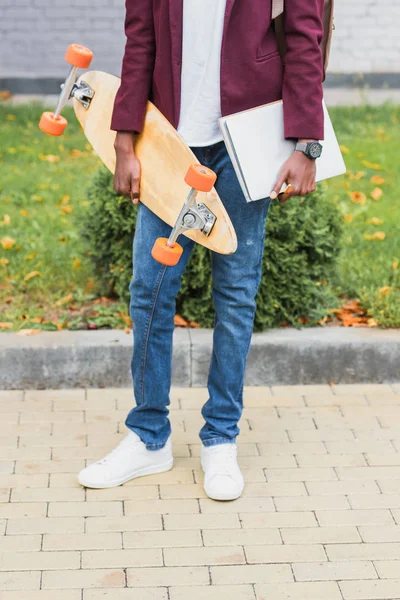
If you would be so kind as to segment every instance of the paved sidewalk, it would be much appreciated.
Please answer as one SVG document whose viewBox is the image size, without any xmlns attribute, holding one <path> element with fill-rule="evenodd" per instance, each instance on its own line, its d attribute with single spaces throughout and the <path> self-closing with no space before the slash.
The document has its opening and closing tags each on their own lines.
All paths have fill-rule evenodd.
<svg viewBox="0 0 400 600">
<path fill-rule="evenodd" d="M 391 600 L 400 598 L 400 384 L 378 385 L 299 386 L 245 389 L 245 408 L 241 425 L 240 460 L 247 484 L 242 499 L 227 503 L 214 502 L 204 496 L 199 459 L 200 407 L 207 397 L 205 388 L 172 389 L 171 415 L 176 463 L 172 472 L 142 478 L 112 490 L 84 490 L 76 482 L 76 472 L 86 464 L 108 452 L 123 435 L 125 414 L 131 405 L 131 391 L 126 389 L 53 390 L 0 392 L 0 531 L 0 600 L 221 600 Z"/>
</svg>

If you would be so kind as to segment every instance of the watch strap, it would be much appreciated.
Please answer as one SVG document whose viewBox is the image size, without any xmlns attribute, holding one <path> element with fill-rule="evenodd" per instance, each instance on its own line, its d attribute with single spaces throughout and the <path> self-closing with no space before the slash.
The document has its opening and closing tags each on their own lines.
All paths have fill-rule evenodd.
<svg viewBox="0 0 400 600">
<path fill-rule="evenodd" d="M 304 153 L 306 153 L 308 145 L 308 143 L 306 142 L 297 142 L 295 148 L 295 150 L 301 151 Z"/>
</svg>

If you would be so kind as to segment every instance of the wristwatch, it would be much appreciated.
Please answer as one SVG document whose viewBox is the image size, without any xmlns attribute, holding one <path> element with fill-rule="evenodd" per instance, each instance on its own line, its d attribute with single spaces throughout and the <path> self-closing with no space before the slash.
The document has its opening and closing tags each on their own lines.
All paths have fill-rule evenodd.
<svg viewBox="0 0 400 600">
<path fill-rule="evenodd" d="M 314 160 L 320 157 L 322 153 L 322 145 L 318 142 L 297 142 L 294 149 L 302 152 L 309 158 Z"/>
</svg>

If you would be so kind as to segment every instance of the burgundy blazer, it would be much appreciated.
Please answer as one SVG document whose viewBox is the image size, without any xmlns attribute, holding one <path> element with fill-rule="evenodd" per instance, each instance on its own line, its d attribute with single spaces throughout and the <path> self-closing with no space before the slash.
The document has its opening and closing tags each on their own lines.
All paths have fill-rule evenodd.
<svg viewBox="0 0 400 600">
<path fill-rule="evenodd" d="M 287 48 L 284 69 L 278 50 L 276 38 L 271 23 L 271 0 L 227 0 L 221 54 L 221 108 L 223 116 L 274 101 L 283 99 L 285 138 L 308 138 L 323 139 L 322 80 L 323 76 L 323 64 L 320 44 L 323 33 L 322 19 L 324 0 L 285 0 L 285 27 Z M 126 15 L 125 28 L 127 39 L 123 62 L 121 84 L 115 102 L 111 125 L 111 129 L 141 132 L 143 126 L 147 101 L 151 100 L 174 126 L 178 126 L 180 112 L 182 45 L 183 0 L 126 0 Z"/>
</svg>

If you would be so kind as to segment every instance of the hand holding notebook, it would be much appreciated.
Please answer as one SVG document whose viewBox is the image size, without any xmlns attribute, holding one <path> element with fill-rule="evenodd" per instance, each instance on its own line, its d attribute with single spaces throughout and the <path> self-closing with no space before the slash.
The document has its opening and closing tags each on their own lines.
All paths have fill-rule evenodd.
<svg viewBox="0 0 400 600">
<path fill-rule="evenodd" d="M 227 149 L 247 201 L 249 202 L 269 197 L 281 167 L 294 151 L 296 141 L 284 139 L 283 105 L 281 100 L 232 115 L 220 118 L 219 123 Z M 345 173 L 346 169 L 337 139 L 324 101 L 323 100 L 324 120 L 324 137 L 322 154 L 320 158 L 316 159 L 316 182 Z M 285 191 L 286 185 L 283 185 L 281 192 Z"/>
</svg>

